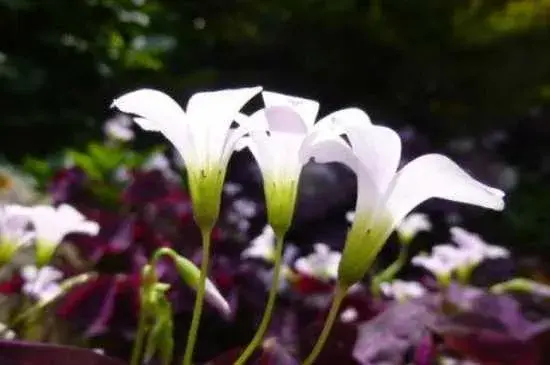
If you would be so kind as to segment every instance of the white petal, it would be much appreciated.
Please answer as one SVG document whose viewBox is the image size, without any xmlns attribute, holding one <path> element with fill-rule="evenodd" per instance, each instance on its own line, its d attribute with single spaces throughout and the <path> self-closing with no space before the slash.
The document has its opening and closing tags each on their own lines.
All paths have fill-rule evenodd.
<svg viewBox="0 0 550 365">
<path fill-rule="evenodd" d="M 196 93 L 189 99 L 186 110 L 189 120 L 189 126 L 196 148 L 207 151 L 211 154 L 214 159 L 219 159 L 224 148 L 231 124 L 235 119 L 239 117 L 239 112 L 246 103 L 261 91 L 261 87 L 229 89 L 224 90 Z"/>
<path fill-rule="evenodd" d="M 187 163 L 193 162 L 198 158 L 194 152 L 194 143 L 188 130 L 188 119 L 185 113 L 178 103 L 165 93 L 152 89 L 142 89 L 126 94 L 114 100 L 112 105 L 118 108 L 122 112 L 135 115 L 133 119 L 143 130 L 161 132 L 174 146 Z"/>
<path fill-rule="evenodd" d="M 439 198 L 483 207 L 501 211 L 504 207 L 504 192 L 486 185 L 474 179 L 446 156 L 435 154 L 428 154 L 420 157 L 412 161 L 399 171 L 395 179 L 393 188 L 387 202 L 387 208 L 391 213 L 394 221 L 394 225 L 399 223 L 410 211 L 423 202 L 431 198 Z"/>
<path fill-rule="evenodd" d="M 98 223 L 91 221 L 83 221 L 74 227 L 74 228 L 71 232 L 84 234 L 92 236 L 94 236 L 98 234 L 100 230 L 100 226 Z"/>
<path fill-rule="evenodd" d="M 304 164 L 313 158 L 315 162 L 324 163 L 338 162 L 347 166 L 358 174 L 357 170 L 362 168 L 362 166 L 351 148 L 339 137 L 319 131 L 313 131 L 303 142 L 299 152 L 300 161 Z"/>
<path fill-rule="evenodd" d="M 305 135 L 309 129 L 307 124 L 297 112 L 290 107 L 278 106 L 269 107 L 264 110 L 265 116 L 269 127 L 269 131 L 303 134 Z"/>
<path fill-rule="evenodd" d="M 163 126 L 173 123 L 183 123 L 185 118 L 185 114 L 183 110 L 176 101 L 166 94 L 157 90 L 151 89 L 140 89 L 126 94 L 114 100 L 112 105 L 116 107 L 122 112 L 142 117 L 136 121 L 142 129 L 153 131 L 163 131 Z"/>
<path fill-rule="evenodd" d="M 401 141 L 399 135 L 391 129 L 383 126 L 353 123 L 342 120 L 341 125 L 350 141 L 353 150 L 376 185 L 381 195 L 385 193 L 396 172 L 399 165 L 401 154 Z"/>
<path fill-rule="evenodd" d="M 297 272 L 298 272 L 305 275 L 315 277 L 315 269 L 312 265 L 308 257 L 300 257 L 295 261 L 294 266 Z"/>
<path fill-rule="evenodd" d="M 29 282 L 33 281 L 37 278 L 38 272 L 38 271 L 37 267 L 31 265 L 27 265 L 22 268 L 21 267 L 20 273 L 22 277 L 25 282 Z"/>
<path fill-rule="evenodd" d="M 319 103 L 313 100 L 266 91 L 262 91 L 262 95 L 264 103 L 267 108 L 275 106 L 284 106 L 292 108 L 301 117 L 307 128 L 311 128 L 315 122 L 319 108 Z"/>
<path fill-rule="evenodd" d="M 224 316 L 228 316 L 231 314 L 231 310 L 229 304 L 216 287 L 211 280 L 207 279 L 206 284 L 206 297 L 208 302 L 221 312 Z"/>
<path fill-rule="evenodd" d="M 323 127 L 328 124 L 336 126 L 342 127 L 346 125 L 360 125 L 364 126 L 372 124 L 370 119 L 368 115 L 362 110 L 358 108 L 346 108 L 334 112 L 320 119 L 316 124 L 317 127 Z"/>
</svg>

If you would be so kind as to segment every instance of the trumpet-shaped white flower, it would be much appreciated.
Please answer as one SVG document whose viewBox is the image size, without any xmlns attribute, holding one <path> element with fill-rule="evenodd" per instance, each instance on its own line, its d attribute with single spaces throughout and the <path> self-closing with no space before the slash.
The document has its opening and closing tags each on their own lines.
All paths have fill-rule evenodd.
<svg viewBox="0 0 550 365">
<path fill-rule="evenodd" d="M 405 217 L 401 223 L 399 223 L 396 229 L 402 243 L 406 244 L 410 242 L 419 232 L 423 231 L 427 231 L 431 230 L 432 226 L 430 221 L 427 215 L 422 213 L 413 213 Z"/>
<path fill-rule="evenodd" d="M 486 259 L 491 259 L 506 258 L 510 257 L 510 252 L 505 248 L 500 246 L 488 244 L 478 235 L 468 231 L 460 227 L 453 227 L 450 229 L 452 241 L 460 247 L 467 251 L 477 252 L 481 256 L 481 260 Z"/>
<path fill-rule="evenodd" d="M 380 288 L 383 294 L 388 297 L 394 298 L 400 301 L 412 298 L 418 298 L 422 296 L 427 292 L 424 286 L 417 282 L 411 281 L 405 281 L 397 279 L 392 281 L 391 283 L 387 282 L 380 283 Z"/>
<path fill-rule="evenodd" d="M 307 153 L 315 140 L 332 141 L 332 143 L 342 143 L 337 133 L 331 133 L 324 127 L 326 123 L 322 121 L 315 123 L 319 105 L 316 101 L 277 93 L 264 91 L 262 95 L 265 107 L 250 116 L 248 121 L 250 132 L 249 136 L 242 139 L 238 147 L 248 147 L 256 160 L 262 172 L 269 224 L 273 227 L 277 234 L 284 234 L 288 228 L 294 212 L 299 180 L 303 165 L 309 161 L 300 159 L 300 151 Z"/>
<path fill-rule="evenodd" d="M 150 89 L 142 89 L 128 93 L 114 100 L 113 105 L 123 112 L 135 115 L 134 120 L 143 130 L 161 132 L 173 145 L 181 156 L 187 169 L 188 180 L 194 207 L 194 214 L 198 224 L 204 228 L 211 228 L 218 217 L 222 188 L 228 163 L 237 141 L 248 132 L 242 126 L 234 129 L 230 128 L 241 108 L 261 90 L 261 86 L 251 88 L 231 89 L 194 94 L 189 100 L 185 111 L 169 96 L 159 91 Z"/>
<path fill-rule="evenodd" d="M 361 279 L 381 249 L 394 228 L 418 205 L 431 198 L 438 198 L 475 205 L 496 210 L 504 209 L 503 192 L 483 184 L 473 178 L 447 157 L 437 154 L 430 154 L 414 159 L 398 171 L 401 155 L 401 141 L 399 135 L 390 128 L 371 124 L 369 117 L 361 110 L 352 108 L 339 111 L 328 116 L 336 129 L 346 134 L 351 146 L 332 144 L 329 149 L 323 141 L 316 141 L 319 149 L 311 148 L 301 157 L 306 160 L 313 156 L 318 162 L 342 162 L 355 171 L 358 181 L 358 194 L 355 212 L 356 216 L 348 236 L 339 271 L 339 279 L 343 285 L 351 285 Z"/>
<path fill-rule="evenodd" d="M 26 213 L 29 217 L 33 225 L 36 238 L 37 264 L 40 266 L 46 265 L 51 259 L 56 248 L 68 234 L 75 233 L 90 235 L 98 235 L 100 228 L 98 223 L 89 220 L 74 208 L 67 204 L 61 204 L 58 208 L 46 205 L 39 205 L 31 207 L 25 207 Z"/>
<path fill-rule="evenodd" d="M 17 205 L 0 205 L 0 266 L 10 261 L 17 250 L 30 244 L 34 237 L 34 233 L 29 229 L 30 223 L 30 219 L 25 213 L 25 207 Z"/>
<path fill-rule="evenodd" d="M 299 273 L 325 281 L 333 280 L 337 278 L 338 268 L 341 258 L 341 253 L 337 251 L 332 251 L 328 245 L 321 243 L 316 243 L 314 246 L 314 252 L 307 256 L 298 258 L 295 263 L 295 270 Z"/>
<path fill-rule="evenodd" d="M 41 268 L 37 268 L 36 266 L 24 266 L 20 272 L 24 283 L 21 290 L 27 295 L 38 301 L 48 301 L 59 295 L 62 291 L 59 282 L 63 277 L 62 272 L 53 267 L 45 266 Z"/>
</svg>

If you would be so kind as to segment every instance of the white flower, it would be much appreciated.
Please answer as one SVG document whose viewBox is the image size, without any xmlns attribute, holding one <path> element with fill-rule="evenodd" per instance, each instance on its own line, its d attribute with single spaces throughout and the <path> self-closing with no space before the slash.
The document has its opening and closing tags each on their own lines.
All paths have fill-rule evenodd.
<svg viewBox="0 0 550 365">
<path fill-rule="evenodd" d="M 346 214 L 346 219 L 348 223 L 353 223 L 353 222 L 355 218 L 355 212 L 353 211 L 348 211 Z"/>
<path fill-rule="evenodd" d="M 332 251 L 328 245 L 321 243 L 317 243 L 313 245 L 315 251 L 305 257 L 301 257 L 297 259 L 294 266 L 298 273 L 326 281 L 337 279 L 338 267 L 341 257 L 341 253 L 337 251 Z"/>
<path fill-rule="evenodd" d="M 268 262 L 272 262 L 274 258 L 275 248 L 275 242 L 276 240 L 275 233 L 270 225 L 266 225 L 263 230 L 261 234 L 252 240 L 249 247 L 244 250 L 241 254 L 242 258 L 260 259 L 264 260 Z"/>
<path fill-rule="evenodd" d="M 400 238 L 403 243 L 409 243 L 419 232 L 423 231 L 427 231 L 431 230 L 432 226 L 430 220 L 426 214 L 418 213 L 413 213 L 405 217 L 402 222 L 398 224 L 396 230 Z"/>
<path fill-rule="evenodd" d="M 179 153 L 186 165 L 189 185 L 194 206 L 194 214 L 199 226 L 211 227 L 218 218 L 222 187 L 228 163 L 237 141 L 248 131 L 243 127 L 231 129 L 232 123 L 238 115 L 240 109 L 253 97 L 261 91 L 261 87 L 255 87 L 196 93 L 190 98 L 185 111 L 169 96 L 159 91 L 150 89 L 142 89 L 128 93 L 114 100 L 113 105 L 123 112 L 136 115 L 133 119 L 143 130 L 160 132 L 170 141 Z"/>
<path fill-rule="evenodd" d="M 254 201 L 246 199 L 236 199 L 232 204 L 231 210 L 228 213 L 226 218 L 229 223 L 236 225 L 237 229 L 241 232 L 246 232 L 250 227 L 250 219 L 254 217 L 257 213 L 258 208 L 256 203 Z"/>
<path fill-rule="evenodd" d="M 263 177 L 268 219 L 269 222 L 278 234 L 284 234 L 288 228 L 294 212 L 299 179 L 303 166 L 309 160 L 300 158 L 300 155 L 310 154 L 310 150 L 314 141 L 324 141 L 332 139 L 333 144 L 343 142 L 336 133 L 330 133 L 323 127 L 326 123 L 322 121 L 315 123 L 319 105 L 316 101 L 277 93 L 264 91 L 262 95 L 265 107 L 250 116 L 247 122 L 251 131 L 248 137 L 244 137 L 238 147 L 248 147 L 259 165 Z M 321 144 L 317 144 L 314 148 L 319 149 Z"/>
<path fill-rule="evenodd" d="M 0 323 L 0 338 L 6 340 L 12 340 L 16 338 L 16 336 L 15 332 L 11 330 L 8 326 L 3 323 Z"/>
<path fill-rule="evenodd" d="M 233 182 L 227 181 L 229 182 L 226 182 L 223 188 L 223 192 L 228 195 L 230 196 L 234 196 L 243 190 L 242 185 Z"/>
<path fill-rule="evenodd" d="M 356 217 L 349 233 L 340 267 L 339 278 L 344 285 L 350 285 L 361 280 L 393 230 L 416 206 L 431 198 L 440 198 L 479 206 L 500 211 L 504 208 L 504 192 L 483 184 L 473 178 L 447 157 L 437 154 L 430 154 L 414 159 L 398 171 L 401 154 L 401 141 L 399 135 L 390 128 L 371 124 L 369 117 L 360 109 L 346 109 L 329 115 L 335 129 L 345 133 L 351 146 L 332 144 L 330 149 L 326 146 L 305 157 L 313 157 L 319 162 L 342 162 L 355 171 L 358 181 L 358 190 L 356 206 Z"/>
<path fill-rule="evenodd" d="M 243 217 L 248 218 L 252 218 L 257 214 L 258 210 L 257 204 L 254 201 L 246 199 L 238 199 L 233 202 L 233 207 L 237 213 Z"/>
<path fill-rule="evenodd" d="M 468 231 L 460 227 L 452 227 L 450 230 L 453 242 L 462 248 L 467 251 L 477 252 L 481 256 L 481 260 L 486 259 L 491 259 L 506 258 L 510 257 L 510 252 L 505 248 L 500 246 L 488 244 L 478 235 Z"/>
<path fill-rule="evenodd" d="M 132 121 L 128 116 L 124 115 L 120 115 L 110 119 L 104 124 L 103 129 L 104 132 L 107 137 L 112 140 L 116 140 L 126 142 L 130 141 L 134 139 L 134 132 L 131 128 Z"/>
<path fill-rule="evenodd" d="M 340 315 L 340 321 L 344 323 L 350 323 L 355 321 L 358 317 L 358 310 L 353 307 L 350 307 L 343 309 Z"/>
<path fill-rule="evenodd" d="M 68 234 L 75 233 L 90 235 L 98 235 L 100 227 L 97 223 L 89 220 L 74 208 L 67 204 L 61 204 L 58 208 L 46 205 L 38 205 L 31 207 L 25 207 L 26 211 L 33 225 L 36 236 L 37 262 L 39 266 L 47 264 L 50 260 L 56 248 Z"/>
<path fill-rule="evenodd" d="M 454 271 L 464 263 L 464 258 L 462 255 L 456 256 L 449 256 L 445 255 L 440 252 L 438 253 L 432 252 L 432 255 L 422 254 L 415 256 L 411 259 L 411 265 L 421 267 L 428 271 L 432 273 L 435 277 L 444 279 L 449 278 L 453 271 Z"/>
<path fill-rule="evenodd" d="M 180 181 L 180 176 L 176 172 L 172 170 L 169 159 L 161 152 L 156 152 L 151 154 L 142 167 L 143 171 L 149 171 L 156 170 L 162 173 L 162 174 L 167 180 L 176 182 Z"/>
<path fill-rule="evenodd" d="M 30 223 L 29 217 L 25 213 L 25 207 L 17 205 L 0 205 L 0 266 L 10 261 L 13 257 L 13 256 L 20 248 L 28 246 L 34 238 L 34 233 L 29 229 Z"/>
<path fill-rule="evenodd" d="M 383 294 L 388 297 L 394 298 L 398 300 L 402 300 L 412 298 L 418 298 L 422 296 L 426 293 L 426 289 L 420 283 L 412 281 L 405 281 L 396 279 L 391 282 L 384 282 L 380 284 L 380 288 Z"/>
<path fill-rule="evenodd" d="M 38 301 L 48 301 L 59 295 L 62 291 L 59 282 L 63 277 L 62 272 L 50 266 L 45 266 L 39 269 L 35 266 L 26 266 L 21 269 L 21 275 L 24 281 L 22 288 L 23 293 Z"/>
</svg>

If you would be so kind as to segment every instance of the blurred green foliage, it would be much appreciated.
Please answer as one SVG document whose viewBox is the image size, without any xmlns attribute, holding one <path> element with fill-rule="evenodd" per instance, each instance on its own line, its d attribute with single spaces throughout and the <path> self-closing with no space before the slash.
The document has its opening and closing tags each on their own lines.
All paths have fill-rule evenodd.
<svg viewBox="0 0 550 365">
<path fill-rule="evenodd" d="M 107 108 L 113 97 L 135 87 L 150 86 L 161 88 L 181 99 L 199 89 L 258 84 L 283 92 L 318 98 L 327 110 L 348 105 L 358 105 L 366 108 L 372 116 L 388 122 L 401 121 L 413 124 L 437 143 L 447 141 L 451 136 L 482 133 L 494 129 L 518 125 L 531 108 L 548 106 L 550 102 L 550 0 L 256 0 L 192 0 L 0 0 L 0 97 L 1 103 L 0 144 L 4 153 L 13 158 L 54 151 L 62 145 L 79 145 L 101 134 L 100 125 L 109 113 Z M 538 174 L 539 165 L 527 164 L 528 183 L 520 188 L 521 202 L 513 201 L 516 206 L 529 212 L 550 211 L 550 205 L 536 200 L 545 176 Z M 516 211 L 523 226 L 532 233 L 531 222 L 538 228 L 540 219 L 525 223 L 531 213 Z M 550 137 L 548 123 L 535 132 Z M 550 154 L 546 147 L 536 158 Z"/>
</svg>

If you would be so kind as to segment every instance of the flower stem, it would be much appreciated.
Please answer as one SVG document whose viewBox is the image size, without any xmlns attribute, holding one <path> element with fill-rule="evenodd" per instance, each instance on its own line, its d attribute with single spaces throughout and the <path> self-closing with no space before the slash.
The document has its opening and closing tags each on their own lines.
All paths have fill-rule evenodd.
<svg viewBox="0 0 550 365">
<path fill-rule="evenodd" d="M 242 365 L 247 361 L 254 351 L 260 344 L 268 328 L 274 308 L 278 290 L 282 265 L 282 256 L 284 243 L 284 239 L 285 233 L 277 235 L 277 239 L 274 256 L 274 267 L 273 280 L 269 291 L 268 298 L 265 310 L 259 326 L 253 338 L 239 358 L 235 361 L 234 365 Z"/>
<path fill-rule="evenodd" d="M 143 303 L 142 299 L 139 313 L 138 326 L 136 337 L 133 348 L 131 358 L 130 365 L 140 365 L 140 359 L 143 348 L 146 331 L 146 319 L 147 315 Z"/>
<path fill-rule="evenodd" d="M 380 284 L 387 281 L 391 281 L 401 270 L 407 262 L 408 254 L 408 244 L 401 244 L 400 250 L 397 259 L 390 265 L 380 273 L 373 278 L 372 281 L 371 290 L 373 294 L 378 297 L 380 294 Z"/>
<path fill-rule="evenodd" d="M 201 227 L 202 240 L 203 244 L 203 254 L 199 279 L 193 313 L 183 360 L 183 365 L 191 365 L 194 349 L 196 343 L 203 305 L 205 294 L 206 281 L 208 270 L 210 255 L 211 228 L 206 229 Z"/>
<path fill-rule="evenodd" d="M 345 296 L 348 288 L 338 284 L 335 291 L 331 307 L 326 320 L 322 331 L 317 341 L 308 357 L 307 357 L 303 363 L 303 365 L 312 365 L 320 354 L 323 347 L 330 333 L 333 326 L 338 313 L 342 302 Z"/>
</svg>

